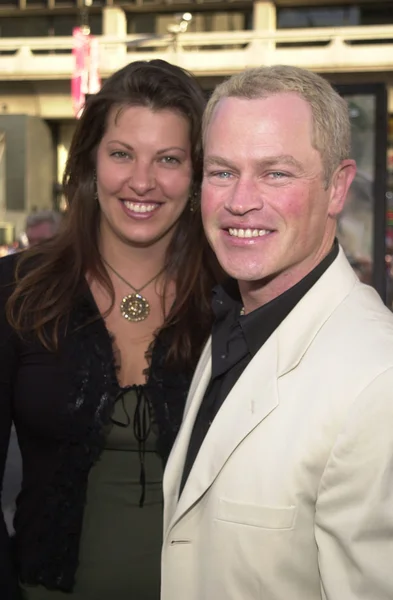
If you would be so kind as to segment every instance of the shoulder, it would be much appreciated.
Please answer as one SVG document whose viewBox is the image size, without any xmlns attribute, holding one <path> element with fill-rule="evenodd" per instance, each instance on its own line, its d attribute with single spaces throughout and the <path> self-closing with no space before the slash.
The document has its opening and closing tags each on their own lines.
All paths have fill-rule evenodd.
<svg viewBox="0 0 393 600">
<path fill-rule="evenodd" d="M 328 378 L 329 384 L 320 388 L 319 393 L 331 407 L 336 406 L 338 412 L 345 411 L 364 393 L 366 397 L 378 395 L 381 387 L 386 386 L 386 391 L 389 395 L 393 393 L 393 315 L 384 304 L 375 290 L 358 282 L 351 291 L 319 329 L 305 357 L 305 364 L 313 375 L 313 381 L 323 381 Z"/>
<path fill-rule="evenodd" d="M 0 258 L 0 292 L 6 288 L 12 288 L 16 281 L 16 275 L 20 278 L 25 276 L 33 269 L 39 266 L 42 258 L 40 254 L 35 251 L 31 256 L 29 250 L 22 250 L 22 251 Z"/>
<path fill-rule="evenodd" d="M 4 257 L 0 258 L 0 285 L 13 283 L 15 278 L 15 271 L 18 260 L 20 255 L 16 253 L 14 254 L 8 255 Z"/>
<path fill-rule="evenodd" d="M 10 356 L 10 340 L 14 333 L 8 321 L 6 314 L 6 308 L 8 300 L 15 289 L 15 272 L 18 259 L 17 255 L 13 254 L 0 259 L 0 358 L 3 367 L 5 364 L 3 354 L 5 351 Z"/>
<path fill-rule="evenodd" d="M 357 340 L 361 340 L 365 343 L 367 339 L 380 340 L 384 339 L 393 345 L 393 314 L 386 306 L 376 291 L 371 287 L 363 284 L 359 282 L 353 289 L 337 311 L 337 319 L 340 320 L 343 326 L 343 331 L 348 331 L 352 336 L 353 344 Z M 370 348 L 370 352 L 375 352 L 377 348 Z"/>
<path fill-rule="evenodd" d="M 23 250 L 13 254 L 0 258 L 0 285 L 9 283 L 10 284 L 15 283 L 15 276 L 18 265 L 21 264 L 21 270 L 20 275 L 25 275 L 33 268 L 40 264 L 40 255 L 36 253 L 32 256 L 30 254 L 28 250 Z"/>
<path fill-rule="evenodd" d="M 6 321 L 5 312 L 5 307 L 16 286 L 19 279 L 24 277 L 37 263 L 36 258 L 31 257 L 23 251 L 0 258 L 0 323 L 2 327 Z"/>
<path fill-rule="evenodd" d="M 15 254 L 0 258 L 0 305 L 2 309 L 12 293 L 14 289 L 16 280 L 15 274 L 16 272 L 16 267 L 18 263 L 19 255 Z"/>
</svg>

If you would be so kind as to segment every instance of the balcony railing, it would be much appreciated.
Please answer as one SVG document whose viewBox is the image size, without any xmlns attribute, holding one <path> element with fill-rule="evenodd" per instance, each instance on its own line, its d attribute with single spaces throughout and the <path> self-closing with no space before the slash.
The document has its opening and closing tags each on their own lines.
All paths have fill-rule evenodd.
<svg viewBox="0 0 393 600">
<path fill-rule="evenodd" d="M 164 36 L 132 35 L 120 37 L 98 36 L 100 76 L 104 78 L 131 61 L 144 59 L 163 58 L 187 68 L 196 75 L 229 75 L 250 66 L 277 64 L 292 64 L 320 72 L 393 71 L 393 25 L 338 28 L 303 29 L 267 31 L 246 31 L 170 34 Z M 49 37 L 45 38 L 0 38 L 0 80 L 68 79 L 72 76 L 74 62 L 72 55 L 73 37 Z"/>
</svg>

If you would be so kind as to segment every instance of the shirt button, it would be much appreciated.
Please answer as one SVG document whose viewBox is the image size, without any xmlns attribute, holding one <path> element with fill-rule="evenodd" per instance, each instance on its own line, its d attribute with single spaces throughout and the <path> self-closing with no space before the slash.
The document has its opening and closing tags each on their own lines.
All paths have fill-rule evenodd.
<svg viewBox="0 0 393 600">
<path fill-rule="evenodd" d="M 221 359 L 225 360 L 227 357 L 227 355 L 226 354 L 222 354 L 221 357 Z"/>
</svg>

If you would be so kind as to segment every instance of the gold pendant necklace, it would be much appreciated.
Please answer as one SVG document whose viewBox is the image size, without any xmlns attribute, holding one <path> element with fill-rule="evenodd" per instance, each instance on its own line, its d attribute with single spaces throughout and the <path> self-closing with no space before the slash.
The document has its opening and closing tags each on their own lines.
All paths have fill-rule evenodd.
<svg viewBox="0 0 393 600">
<path fill-rule="evenodd" d="M 120 310 L 123 317 L 129 321 L 136 322 L 144 320 L 147 318 L 150 312 L 150 305 L 148 301 L 144 296 L 138 293 L 134 293 L 124 297 L 120 305 Z"/>
<path fill-rule="evenodd" d="M 161 275 L 164 271 L 165 267 L 145 284 L 138 289 L 133 286 L 126 280 L 102 257 L 101 257 L 105 265 L 122 281 L 132 289 L 134 293 L 124 296 L 120 305 L 120 311 L 122 316 L 127 320 L 131 322 L 139 322 L 144 320 L 150 315 L 150 305 L 148 301 L 140 292 Z"/>
</svg>

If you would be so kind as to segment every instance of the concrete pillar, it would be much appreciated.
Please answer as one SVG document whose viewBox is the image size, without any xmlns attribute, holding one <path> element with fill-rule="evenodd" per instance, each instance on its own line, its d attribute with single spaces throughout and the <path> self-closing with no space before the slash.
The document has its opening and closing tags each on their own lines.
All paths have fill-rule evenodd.
<svg viewBox="0 0 393 600">
<path fill-rule="evenodd" d="M 6 144 L 6 137 L 4 131 L 0 131 L 0 221 L 5 221 L 6 203 L 6 166 L 5 162 Z"/>
<path fill-rule="evenodd" d="M 388 88 L 388 110 L 389 114 L 393 114 L 393 86 L 389 85 Z"/>
<path fill-rule="evenodd" d="M 274 31 L 276 28 L 276 8 L 274 2 L 268 1 L 260 1 L 262 0 L 254 2 L 253 7 L 253 30 L 265 30 Z"/>
<path fill-rule="evenodd" d="M 53 209 L 53 187 L 55 180 L 55 149 L 51 129 L 45 121 L 36 116 L 0 114 L 0 129 L 5 135 L 5 214 L 0 218 L 15 225 L 16 236 L 23 232 L 25 217 L 34 209 Z"/>
<path fill-rule="evenodd" d="M 76 127 L 76 122 L 73 120 L 60 124 L 59 129 L 58 143 L 57 150 L 57 180 L 60 184 L 62 182 L 66 163 L 68 156 L 69 151 L 72 140 Z"/>
<path fill-rule="evenodd" d="M 275 33 L 276 29 L 276 8 L 274 2 L 260 0 L 253 3 L 253 28 L 254 32 L 260 32 L 263 37 L 263 32 Z M 275 40 L 270 38 L 266 39 L 256 38 L 250 45 L 249 50 L 252 55 L 251 64 L 270 65 L 273 61 L 275 46 Z"/>
<path fill-rule="evenodd" d="M 126 16 L 124 10 L 119 7 L 111 6 L 107 6 L 103 8 L 103 16 L 102 31 L 103 35 L 112 36 L 116 36 L 123 37 L 127 35 L 127 25 Z"/>
<path fill-rule="evenodd" d="M 127 25 L 126 16 L 124 10 L 119 7 L 111 6 L 107 6 L 103 8 L 103 19 L 102 28 L 103 36 L 107 36 L 113 38 L 124 38 L 127 34 Z M 100 43 L 100 67 L 105 72 L 109 72 L 116 71 L 120 66 L 124 64 L 124 58 L 127 52 L 127 47 L 125 43 L 112 43 Z"/>
</svg>

